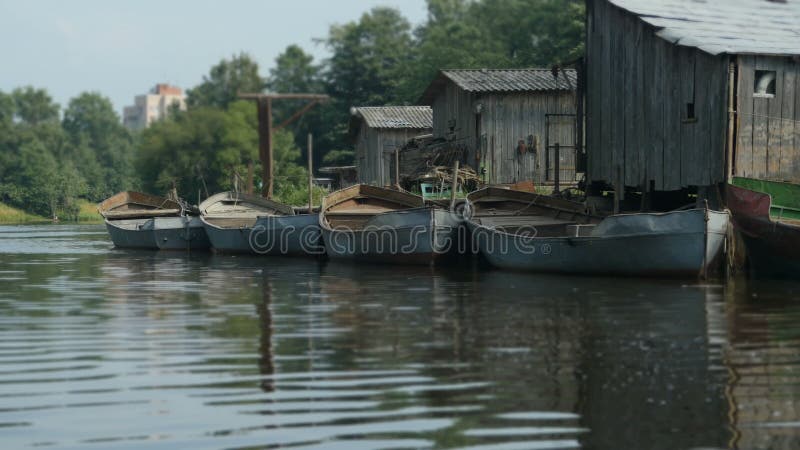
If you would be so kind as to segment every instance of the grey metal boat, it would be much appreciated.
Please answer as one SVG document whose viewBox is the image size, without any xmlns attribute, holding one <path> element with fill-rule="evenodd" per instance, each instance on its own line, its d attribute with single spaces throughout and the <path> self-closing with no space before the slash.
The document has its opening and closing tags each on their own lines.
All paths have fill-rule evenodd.
<svg viewBox="0 0 800 450">
<path fill-rule="evenodd" d="M 356 185 L 333 193 L 323 199 L 319 220 L 326 252 L 330 258 L 335 258 L 407 264 L 429 264 L 457 250 L 457 232 L 462 223 L 459 216 L 446 210 L 425 206 L 422 197 L 408 193 L 367 185 Z"/>
<path fill-rule="evenodd" d="M 154 250 L 158 249 L 155 239 L 154 230 L 154 218 L 140 218 L 138 219 L 129 219 L 105 220 L 105 224 L 110 237 L 115 247 L 120 248 L 126 248 L 147 249 Z"/>
<path fill-rule="evenodd" d="M 158 217 L 153 219 L 153 231 L 155 242 L 158 248 L 162 250 L 208 250 L 210 247 L 210 242 L 207 236 L 204 225 L 198 216 L 191 216 L 186 215 L 178 217 Z"/>
<path fill-rule="evenodd" d="M 103 216 L 108 231 L 112 241 L 116 247 L 125 248 L 158 249 L 154 233 L 154 218 L 179 218 L 183 212 L 183 207 L 177 202 L 161 197 L 125 190 L 107 199 L 98 205 L 98 212 Z"/>
<path fill-rule="evenodd" d="M 284 204 L 245 193 L 229 191 L 214 195 L 205 200 L 199 207 L 202 221 L 212 247 L 220 252 L 262 254 L 266 255 L 320 253 L 318 220 L 316 214 L 296 215 L 292 207 Z"/>
<path fill-rule="evenodd" d="M 718 260 L 723 248 L 729 222 L 729 214 L 702 208 L 663 213 L 643 213 L 614 215 L 602 219 L 588 215 L 581 204 L 534 194 L 497 188 L 487 188 L 471 193 L 468 197 L 467 223 L 472 235 L 471 241 L 492 265 L 505 269 L 572 274 L 648 276 L 703 277 Z"/>
<path fill-rule="evenodd" d="M 318 214 L 299 214 L 287 216 L 262 216 L 258 218 L 249 235 L 249 240 L 251 251 L 264 255 L 322 255 L 326 252 L 322 245 Z"/>
</svg>

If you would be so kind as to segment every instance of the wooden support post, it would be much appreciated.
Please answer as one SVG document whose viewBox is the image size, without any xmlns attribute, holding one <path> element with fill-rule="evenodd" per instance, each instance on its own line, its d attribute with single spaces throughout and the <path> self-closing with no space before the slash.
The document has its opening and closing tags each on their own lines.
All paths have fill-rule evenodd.
<svg viewBox="0 0 800 450">
<path fill-rule="evenodd" d="M 259 155 L 262 165 L 262 195 L 267 198 L 271 198 L 273 194 L 274 183 L 273 170 L 273 136 L 272 109 L 272 99 L 298 99 L 309 100 L 310 103 L 296 112 L 289 118 L 280 124 L 278 128 L 286 126 L 299 118 L 316 104 L 330 99 L 327 95 L 294 93 L 285 94 L 273 93 L 269 94 L 255 93 L 239 93 L 238 97 L 242 99 L 257 100 L 259 143 Z"/>
<path fill-rule="evenodd" d="M 309 200 L 308 213 L 311 214 L 313 213 L 313 137 L 310 132 L 307 139 L 308 169 L 309 174 L 308 177 L 308 198 Z"/>
<path fill-rule="evenodd" d="M 645 175 L 641 187 L 640 212 L 644 212 L 648 210 L 648 206 L 649 184 L 647 174 L 645 170 Z"/>
<path fill-rule="evenodd" d="M 269 199 L 272 198 L 274 185 L 273 178 L 273 154 L 272 131 L 272 112 L 271 97 L 258 98 L 259 146 L 259 152 L 262 165 L 262 196 Z"/>
<path fill-rule="evenodd" d="M 725 160 L 726 164 L 726 182 L 730 183 L 732 180 L 734 169 L 735 145 L 735 116 L 736 112 L 735 105 L 736 98 L 735 91 L 736 65 L 732 61 L 729 66 L 728 89 L 728 126 L 727 135 L 726 156 Z"/>
<path fill-rule="evenodd" d="M 453 174 L 451 188 L 450 211 L 454 211 L 455 207 L 456 198 L 456 194 L 458 183 L 459 161 L 460 160 L 456 159 L 453 169 Z"/>
<path fill-rule="evenodd" d="M 400 191 L 400 180 L 399 175 L 400 177 L 399 160 L 399 149 L 395 149 L 394 154 L 394 164 L 395 168 L 394 172 L 395 184 L 395 188 Z"/>
<path fill-rule="evenodd" d="M 253 194 L 254 186 L 254 163 L 251 159 L 248 163 L 247 174 L 247 185 L 246 189 L 248 194 Z"/>
<path fill-rule="evenodd" d="M 620 203 L 623 187 L 621 185 L 622 181 L 621 168 L 619 165 L 616 168 L 616 179 L 614 185 L 614 214 L 620 214 Z"/>
<path fill-rule="evenodd" d="M 560 190 L 560 143 L 556 143 L 554 146 L 554 190 L 553 194 L 559 194 Z"/>
</svg>

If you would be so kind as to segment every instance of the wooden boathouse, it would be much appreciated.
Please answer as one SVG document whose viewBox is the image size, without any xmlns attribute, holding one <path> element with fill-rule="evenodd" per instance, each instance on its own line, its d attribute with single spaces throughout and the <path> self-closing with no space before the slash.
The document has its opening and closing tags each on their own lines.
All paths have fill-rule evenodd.
<svg viewBox="0 0 800 450">
<path fill-rule="evenodd" d="M 683 196 L 695 192 L 713 197 L 717 189 L 707 189 L 736 177 L 800 182 L 800 0 L 587 0 L 585 109 L 586 117 L 587 178 L 593 192 L 615 186 L 622 193 L 660 191 L 662 196 Z"/>
<path fill-rule="evenodd" d="M 357 179 L 359 183 L 381 186 L 388 186 L 398 183 L 394 178 L 394 169 L 395 154 L 410 138 L 431 133 L 432 115 L 431 108 L 426 106 L 383 106 L 379 107 L 352 107 L 349 128 L 350 136 L 354 144 Z"/>
<path fill-rule="evenodd" d="M 555 167 L 559 166 L 561 181 L 575 180 L 576 170 L 575 121 L 577 77 L 576 71 L 571 69 L 461 69 L 457 70 L 441 70 L 425 91 L 417 103 L 433 107 L 433 138 L 448 140 L 461 156 L 461 162 L 476 170 L 487 184 L 505 184 L 531 180 L 539 183 L 552 182 L 555 178 Z M 561 156 L 556 164 L 555 152 L 557 147 Z"/>
</svg>

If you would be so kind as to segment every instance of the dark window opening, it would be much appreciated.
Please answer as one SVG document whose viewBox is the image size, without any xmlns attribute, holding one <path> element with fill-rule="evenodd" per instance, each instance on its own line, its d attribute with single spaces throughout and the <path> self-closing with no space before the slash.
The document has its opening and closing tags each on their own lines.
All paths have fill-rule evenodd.
<svg viewBox="0 0 800 450">
<path fill-rule="evenodd" d="M 696 120 L 695 109 L 695 104 L 693 103 L 687 103 L 686 106 L 686 120 Z"/>
<path fill-rule="evenodd" d="M 774 97 L 776 93 L 776 71 L 760 70 L 756 70 L 754 80 L 754 97 Z"/>
</svg>

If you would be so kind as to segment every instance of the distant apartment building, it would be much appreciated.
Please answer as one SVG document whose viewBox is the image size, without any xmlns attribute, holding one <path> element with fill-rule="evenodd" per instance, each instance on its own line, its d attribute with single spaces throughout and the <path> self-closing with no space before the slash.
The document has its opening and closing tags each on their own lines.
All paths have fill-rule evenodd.
<svg viewBox="0 0 800 450">
<path fill-rule="evenodd" d="M 182 110 L 186 109 L 185 96 L 181 88 L 165 84 L 157 84 L 148 94 L 136 96 L 134 105 L 125 107 L 123 113 L 123 124 L 130 129 L 135 130 L 140 130 L 145 128 L 155 121 L 160 119 L 166 117 L 172 105 L 176 105 Z"/>
</svg>

